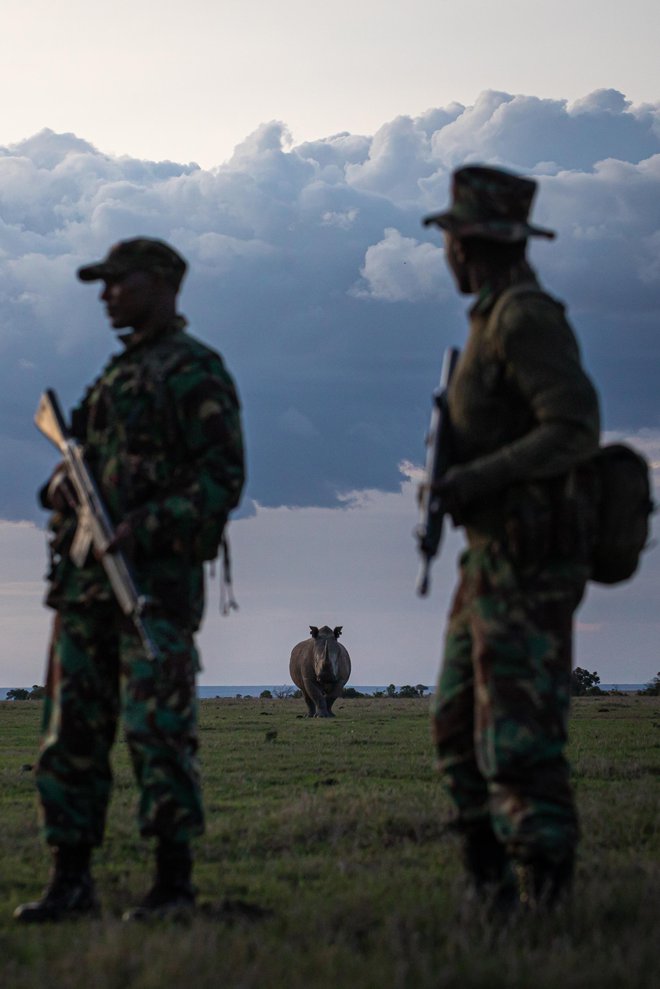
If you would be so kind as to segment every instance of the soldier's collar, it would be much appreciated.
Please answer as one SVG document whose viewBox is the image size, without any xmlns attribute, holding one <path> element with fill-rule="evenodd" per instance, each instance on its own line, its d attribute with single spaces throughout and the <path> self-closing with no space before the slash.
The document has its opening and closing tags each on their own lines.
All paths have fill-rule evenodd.
<svg viewBox="0 0 660 989">
<path fill-rule="evenodd" d="M 177 314 L 173 319 L 169 320 L 165 323 L 151 327 L 147 330 L 134 332 L 121 337 L 121 340 L 127 350 L 143 344 L 151 342 L 173 334 L 182 330 L 188 325 L 187 320 L 183 315 Z"/>
<path fill-rule="evenodd" d="M 488 312 L 494 304 L 497 295 L 491 283 L 487 282 L 481 288 L 474 302 L 469 311 L 470 315 L 484 314 Z"/>
<path fill-rule="evenodd" d="M 483 315 L 488 313 L 493 307 L 497 299 L 507 288 L 523 282 L 537 284 L 537 279 L 534 270 L 524 259 L 520 264 L 515 265 L 503 274 L 488 280 L 482 285 L 472 306 L 469 311 L 469 315 Z"/>
</svg>

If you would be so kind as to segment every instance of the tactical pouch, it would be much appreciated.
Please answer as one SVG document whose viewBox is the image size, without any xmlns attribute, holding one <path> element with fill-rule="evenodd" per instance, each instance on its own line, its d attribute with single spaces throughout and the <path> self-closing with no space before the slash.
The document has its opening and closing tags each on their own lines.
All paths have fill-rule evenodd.
<svg viewBox="0 0 660 989">
<path fill-rule="evenodd" d="M 591 556 L 596 528 L 596 503 L 593 473 L 587 464 L 556 478 L 516 485 L 509 489 L 505 498 L 505 538 L 508 555 L 517 566 L 526 569 L 537 569 L 549 560 L 569 560 L 576 563 L 588 564 Z"/>
<path fill-rule="evenodd" d="M 218 516 L 204 519 L 197 529 L 192 542 L 192 562 L 197 563 L 215 560 L 219 552 L 227 519 L 226 513 Z"/>
<path fill-rule="evenodd" d="M 603 446 L 589 464 L 595 478 L 595 523 L 591 551 L 591 579 L 599 583 L 613 584 L 630 579 L 638 569 L 642 552 L 648 547 L 650 531 L 650 516 L 656 507 L 652 499 L 651 475 L 650 466 L 646 458 L 626 444 L 619 443 Z"/>
<path fill-rule="evenodd" d="M 521 569 L 535 568 L 543 563 L 551 556 L 553 539 L 553 515 L 552 506 L 544 485 L 536 483 L 513 485 L 506 493 L 504 508 L 504 519 L 505 541 L 507 553 L 512 562 Z"/>
</svg>

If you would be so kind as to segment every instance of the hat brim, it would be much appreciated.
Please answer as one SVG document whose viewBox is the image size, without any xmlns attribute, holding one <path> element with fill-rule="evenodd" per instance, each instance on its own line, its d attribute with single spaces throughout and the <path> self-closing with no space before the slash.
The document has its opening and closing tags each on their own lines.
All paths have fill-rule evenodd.
<svg viewBox="0 0 660 989">
<path fill-rule="evenodd" d="M 102 262 L 98 262 L 91 265 L 84 266 L 78 269 L 77 274 L 78 278 L 84 282 L 99 280 L 121 273 L 122 269 L 118 266 Z"/>
<path fill-rule="evenodd" d="M 435 225 L 461 238 L 477 238 L 491 240 L 504 243 L 512 243 L 525 240 L 530 237 L 543 237 L 547 239 L 554 239 L 557 234 L 553 231 L 545 228 L 534 226 L 525 221 L 518 221 L 496 220 L 480 222 L 476 221 L 470 222 L 457 217 L 450 210 L 423 218 L 423 226 Z"/>
</svg>

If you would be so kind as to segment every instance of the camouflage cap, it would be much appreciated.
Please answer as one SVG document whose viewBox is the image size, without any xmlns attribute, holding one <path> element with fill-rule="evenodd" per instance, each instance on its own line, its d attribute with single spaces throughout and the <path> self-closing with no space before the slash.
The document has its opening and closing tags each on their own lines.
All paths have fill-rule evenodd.
<svg viewBox="0 0 660 989">
<path fill-rule="evenodd" d="M 132 271 L 147 271 L 157 274 L 178 290 L 187 268 L 186 262 L 174 249 L 164 242 L 156 239 L 141 237 L 119 242 L 112 247 L 105 258 L 101 261 L 79 268 L 77 274 L 80 280 L 87 282 L 102 279 L 117 277 Z"/>
<path fill-rule="evenodd" d="M 528 221 L 528 217 L 537 186 L 534 180 L 501 169 L 478 165 L 460 167 L 452 175 L 452 202 L 449 210 L 423 218 L 423 225 L 436 225 L 462 238 L 472 237 L 511 243 L 525 240 L 531 236 L 554 238 L 554 231 L 531 225 Z"/>
</svg>

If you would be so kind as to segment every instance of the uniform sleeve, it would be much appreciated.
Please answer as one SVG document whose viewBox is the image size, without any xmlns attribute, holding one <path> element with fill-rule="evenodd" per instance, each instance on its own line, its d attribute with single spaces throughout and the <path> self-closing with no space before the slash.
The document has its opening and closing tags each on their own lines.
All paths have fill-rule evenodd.
<svg viewBox="0 0 660 989">
<path fill-rule="evenodd" d="M 519 438 L 461 468 L 461 489 L 466 500 L 500 489 L 514 482 L 547 478 L 562 474 L 574 464 L 591 456 L 599 448 L 600 420 L 597 394 L 581 363 L 577 342 L 560 305 L 550 298 L 535 294 L 512 299 L 500 317 L 494 342 L 510 388 L 521 397 L 531 412 L 532 428 Z"/>
<path fill-rule="evenodd" d="M 238 504 L 244 481 L 244 456 L 239 401 L 234 384 L 219 358 L 202 362 L 190 361 L 177 368 L 167 383 L 169 410 L 180 438 L 183 455 L 173 468 L 170 483 L 158 500 L 149 501 L 135 513 L 135 534 L 143 550 L 149 552 L 163 543 L 190 542 L 203 524 L 212 519 L 225 520 L 231 510 Z"/>
</svg>

